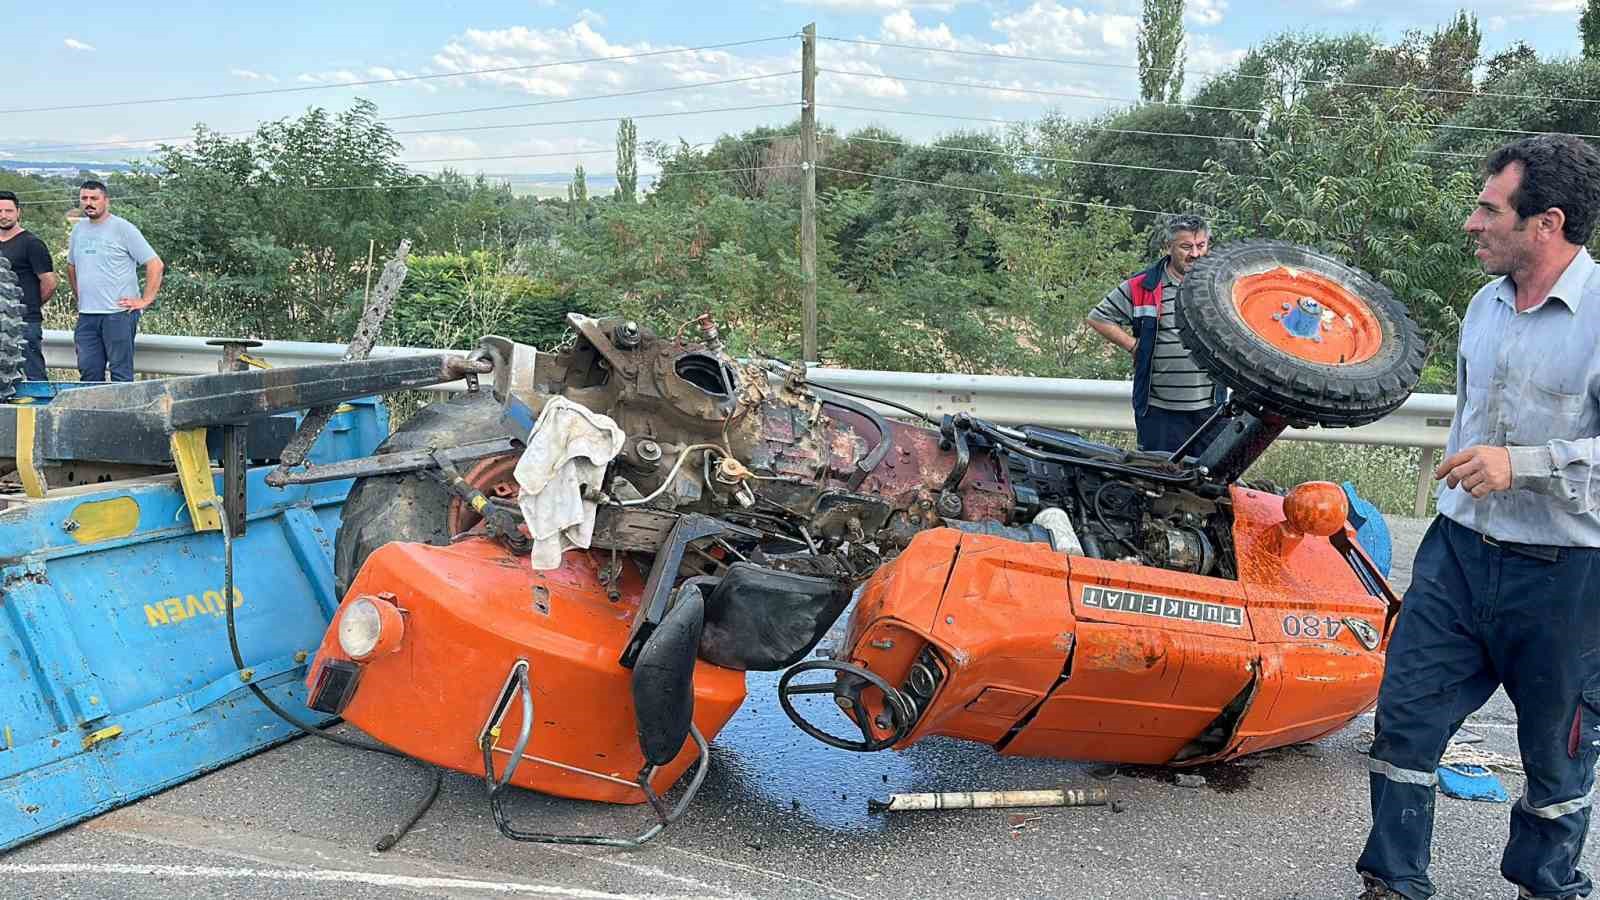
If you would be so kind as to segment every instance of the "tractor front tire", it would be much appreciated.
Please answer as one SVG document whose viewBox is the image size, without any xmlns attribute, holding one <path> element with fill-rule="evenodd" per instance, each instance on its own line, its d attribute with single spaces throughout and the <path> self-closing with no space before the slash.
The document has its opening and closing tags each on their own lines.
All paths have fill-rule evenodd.
<svg viewBox="0 0 1600 900">
<path fill-rule="evenodd" d="M 344 503 L 341 524 L 335 542 L 335 577 L 341 598 L 367 558 L 376 548 L 393 541 L 417 542 L 441 546 L 450 542 L 452 496 L 440 481 L 423 471 L 358 478 Z M 500 428 L 502 408 L 488 393 L 473 392 L 423 407 L 378 447 L 377 455 L 423 449 L 445 449 L 484 438 Z"/>
<path fill-rule="evenodd" d="M 1317 250 L 1285 242 L 1255 241 L 1228 246 L 1198 260 L 1183 282 L 1175 315 L 1181 339 L 1197 363 L 1233 392 L 1233 398 L 1247 409 L 1282 416 L 1297 426 L 1354 427 L 1375 421 L 1402 405 L 1419 381 L 1425 357 L 1423 337 L 1403 306 L 1387 288 L 1365 273 Z"/>
</svg>

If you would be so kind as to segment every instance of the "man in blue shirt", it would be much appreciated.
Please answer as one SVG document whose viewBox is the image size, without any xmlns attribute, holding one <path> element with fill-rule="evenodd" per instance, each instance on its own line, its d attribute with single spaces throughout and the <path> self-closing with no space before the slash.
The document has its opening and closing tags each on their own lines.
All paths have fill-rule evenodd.
<svg viewBox="0 0 1600 900">
<path fill-rule="evenodd" d="M 1492 281 L 1473 297 L 1462 326 L 1457 362 L 1456 408 L 1444 461 L 1438 467 L 1439 513 L 1418 549 L 1412 578 L 1387 653 L 1369 764 L 1373 826 L 1357 867 L 1367 885 L 1362 898 L 1420 900 L 1435 894 L 1428 874 L 1438 762 L 1457 727 L 1502 685 L 1515 706 L 1527 787 L 1513 808 L 1500 872 L 1527 898 L 1588 897 L 1592 881 L 1576 867 L 1589 829 L 1595 764 L 1600 755 L 1600 351 L 1600 268 L 1585 249 L 1600 216 L 1600 151 L 1574 136 L 1545 134 L 1506 145 L 1488 157 L 1484 187 L 1465 226 Z"/>
<path fill-rule="evenodd" d="M 84 216 L 70 233 L 67 275 L 78 302 L 79 316 L 74 335 L 81 381 L 105 381 L 109 366 L 111 381 L 133 381 L 133 346 L 140 314 L 157 298 L 164 271 L 164 264 L 133 224 L 109 212 L 110 200 L 104 183 L 90 179 L 80 187 L 79 204 Z M 145 266 L 145 286 L 141 292 L 137 269 Z"/>
</svg>

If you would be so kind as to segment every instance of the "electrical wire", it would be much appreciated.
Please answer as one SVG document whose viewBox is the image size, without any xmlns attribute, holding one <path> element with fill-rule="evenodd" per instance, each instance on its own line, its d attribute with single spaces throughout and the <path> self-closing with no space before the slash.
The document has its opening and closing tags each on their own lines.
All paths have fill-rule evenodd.
<svg viewBox="0 0 1600 900">
<path fill-rule="evenodd" d="M 629 119 L 647 119 L 779 108 L 797 105 L 792 101 L 781 103 L 687 110 L 585 119 L 469 126 L 434 129 L 412 129 L 391 131 L 391 135 L 428 135 L 499 129 L 609 123 Z M 128 139 L 70 145 L 38 146 L 4 148 L 10 153 L 56 152 L 76 150 L 119 149 L 140 149 L 142 145 L 193 141 L 193 134 L 163 138 Z M 209 131 L 208 135 L 231 137 L 254 134 L 255 130 L 237 130 L 233 131 Z M 575 98 L 565 102 L 603 98 L 607 95 L 598 95 L 593 97 Z M 407 117 L 381 118 L 378 122 L 388 122 Z M 460 111 L 442 111 L 435 115 L 451 115 Z"/>
<path fill-rule="evenodd" d="M 375 844 L 375 849 L 381 852 L 391 848 L 420 820 L 436 800 L 442 784 L 443 770 L 384 745 L 354 740 L 315 726 L 288 712 L 270 698 L 252 677 L 246 684 L 251 693 L 270 711 L 282 720 L 308 735 L 319 737 L 340 745 L 369 752 L 374 752 L 421 764 L 433 774 L 434 780 L 428 792 L 402 823 L 382 836 Z M 216 510 L 223 543 L 224 557 L 224 601 L 226 634 L 232 658 L 241 678 L 247 678 L 250 670 L 244 662 L 238 641 L 236 626 L 233 539 L 229 513 L 220 498 L 212 497 L 200 502 Z"/>
<path fill-rule="evenodd" d="M 815 169 L 861 177 L 985 195 L 1088 208 L 1098 208 L 1164 216 L 1178 215 L 1170 211 L 1147 209 L 1136 207 L 1050 197 L 1016 192 L 1000 191 L 873 173 L 843 169 L 818 164 Z M 1232 221 L 1223 219 L 1212 219 L 1213 222 Z"/>
<path fill-rule="evenodd" d="M 942 152 L 954 152 L 1000 156 L 1016 159 L 1023 159 L 1099 167 L 1178 174 L 1210 174 L 1203 170 L 1187 169 L 1096 161 L 1031 154 L 1014 153 L 1003 151 L 941 145 L 925 145 L 909 142 L 857 136 L 847 136 L 839 140 L 846 142 L 860 142 L 907 147 Z M 1240 173 L 1222 172 L 1226 176 L 1257 180 L 1271 180 L 1268 176 L 1249 175 Z"/>
<path fill-rule="evenodd" d="M 981 122 L 1013 126 L 1029 126 L 1035 123 L 1025 120 L 1017 120 L 904 110 L 869 107 L 845 104 L 817 102 L 816 107 L 823 108 L 919 117 Z M 1165 132 L 1097 126 L 1080 125 L 1083 130 L 1148 136 L 1199 139 L 1223 142 L 1258 143 L 1258 138 L 1178 132 Z"/>
<path fill-rule="evenodd" d="M 608 56 L 603 56 L 521 65 L 464 70 L 454 72 L 360 80 L 333 84 L 323 84 L 194 95 L 34 107 L 0 109 L 0 115 L 124 107 L 128 106 L 261 96 L 343 88 L 415 82 L 544 69 L 570 65 L 595 64 L 742 46 L 793 39 L 797 34 L 781 35 L 689 47 L 671 48 Z"/>
<path fill-rule="evenodd" d="M 818 69 L 832 73 L 859 77 L 958 87 L 991 91 L 1054 96 L 1117 102 L 1140 103 L 1139 99 L 1011 87 L 993 84 L 948 81 L 890 74 L 880 74 Z M 1567 133 L 1519 129 L 1394 120 L 1392 124 L 1423 128 L 1527 135 L 1531 136 Z M 1263 115 L 1269 113 L 1266 109 L 1226 107 L 1168 101 L 1149 101 L 1150 105 Z M 1362 121 L 1364 117 L 1332 114 L 1312 114 L 1317 118 L 1329 121 Z M 1600 141 L 1600 135 L 1577 134 L 1573 136 Z"/>
<path fill-rule="evenodd" d="M 450 186 L 434 181 L 423 181 L 414 183 L 387 185 L 356 185 L 312 186 L 262 185 L 257 187 L 284 193 L 316 193 L 323 192 L 450 189 Z M 658 173 L 641 173 L 640 177 L 656 182 L 668 177 L 714 175 L 801 169 L 802 163 L 676 171 L 669 170 Z M 119 196 L 112 198 L 120 202 L 152 198 L 181 192 L 173 190 L 157 190 L 142 193 Z M 62 194 L 63 201 L 75 199 L 74 195 Z M 39 198 L 31 202 L 47 202 L 49 198 Z M 612 173 L 592 173 L 598 175 Z"/>
<path fill-rule="evenodd" d="M 1548 100 L 1579 103 L 1600 103 L 1596 98 L 1555 95 L 1527 94 L 1420 87 L 1412 85 L 1401 86 L 1327 79 L 1299 78 L 1284 79 L 1278 76 L 1209 70 L 1187 70 L 1192 74 L 1214 77 L 1228 76 L 1251 80 L 1272 81 L 1286 81 L 1292 83 L 1388 90 L 1414 90 L 1418 92 L 1475 97 L 1489 97 L 1511 99 Z M 1040 62 L 1096 68 L 1109 68 L 1138 71 L 1141 67 L 1135 64 L 1124 64 L 975 50 L 964 50 L 924 45 L 818 35 L 817 40 L 840 43 L 999 59 L 1010 61 Z M 1149 71 L 1163 71 L 1163 67 L 1154 67 Z M 1164 70 L 1169 70 L 1177 66 L 1168 66 Z"/>
<path fill-rule="evenodd" d="M 410 114 L 386 117 L 382 121 L 390 122 L 442 116 L 538 107 L 669 92 L 690 90 L 783 77 L 791 77 L 802 73 L 798 70 L 787 71 L 693 83 L 666 86 L 576 97 L 554 99 L 523 103 Z"/>
</svg>

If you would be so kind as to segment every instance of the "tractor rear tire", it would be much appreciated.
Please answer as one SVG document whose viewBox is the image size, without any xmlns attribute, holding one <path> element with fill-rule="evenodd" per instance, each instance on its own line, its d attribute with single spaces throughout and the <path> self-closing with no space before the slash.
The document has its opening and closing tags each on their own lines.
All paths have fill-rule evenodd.
<svg viewBox="0 0 1600 900">
<path fill-rule="evenodd" d="M 25 379 L 23 367 L 25 340 L 23 316 L 25 312 L 22 289 L 18 284 L 15 273 L 11 271 L 8 261 L 0 256 L 0 400 L 8 399 L 16 394 L 18 384 Z"/>
<path fill-rule="evenodd" d="M 415 542 L 443 546 L 451 541 L 450 512 L 453 496 L 431 475 L 422 471 L 357 479 L 344 504 L 341 524 L 335 542 L 335 574 L 339 595 L 343 596 L 368 556 L 384 544 L 396 541 Z M 502 406 L 488 393 L 474 392 L 424 406 L 376 449 L 377 455 L 421 449 L 444 449 L 484 438 L 500 429 Z"/>
<path fill-rule="evenodd" d="M 1419 381 L 1426 353 L 1421 332 L 1392 293 L 1369 275 L 1319 251 L 1286 242 L 1251 241 L 1225 247 L 1197 261 L 1183 282 L 1175 316 L 1181 339 L 1197 363 L 1233 392 L 1234 399 L 1248 409 L 1282 416 L 1297 426 L 1353 427 L 1370 423 L 1395 410 L 1407 399 Z"/>
</svg>

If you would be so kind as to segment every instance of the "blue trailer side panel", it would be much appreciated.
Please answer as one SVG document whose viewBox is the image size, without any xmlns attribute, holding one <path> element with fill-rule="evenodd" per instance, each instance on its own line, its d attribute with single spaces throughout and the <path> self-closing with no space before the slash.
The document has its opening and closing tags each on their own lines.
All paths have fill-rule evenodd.
<svg viewBox="0 0 1600 900">
<path fill-rule="evenodd" d="M 222 540 L 219 532 L 194 533 L 176 477 L 166 476 L 71 489 L 0 512 L 0 851 L 234 761 L 297 733 L 250 694 L 246 681 L 256 683 L 282 706 L 320 724 L 326 721 L 304 707 L 305 662 L 319 644 L 338 599 L 334 594 L 333 543 L 349 481 L 275 489 L 266 487 L 266 466 L 249 472 L 247 532 L 235 542 L 234 614 L 246 672 L 236 670 L 226 639 Z M 387 433 L 386 412 L 369 401 L 339 414 L 313 456 L 327 461 L 369 454 Z"/>
</svg>

